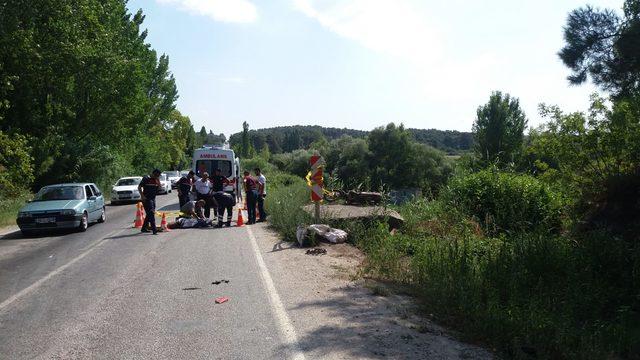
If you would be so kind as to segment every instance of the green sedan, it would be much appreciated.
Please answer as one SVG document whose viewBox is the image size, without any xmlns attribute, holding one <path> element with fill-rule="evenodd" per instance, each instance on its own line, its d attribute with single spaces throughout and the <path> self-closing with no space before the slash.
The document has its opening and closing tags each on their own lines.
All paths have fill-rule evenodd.
<svg viewBox="0 0 640 360">
<path fill-rule="evenodd" d="M 90 222 L 102 222 L 106 220 L 105 202 L 101 190 L 93 183 L 72 183 L 45 186 L 36 194 L 34 199 L 27 204 L 20 210 L 16 221 L 23 234 L 28 235 L 38 231 L 75 228 L 80 231 L 86 231 Z"/>
</svg>

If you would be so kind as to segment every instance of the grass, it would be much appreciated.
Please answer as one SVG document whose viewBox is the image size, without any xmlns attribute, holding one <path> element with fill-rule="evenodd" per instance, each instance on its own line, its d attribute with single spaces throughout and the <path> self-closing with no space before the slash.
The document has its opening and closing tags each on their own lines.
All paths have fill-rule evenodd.
<svg viewBox="0 0 640 360">
<path fill-rule="evenodd" d="M 640 358 L 640 254 L 630 253 L 628 244 L 605 233 L 591 233 L 577 237 L 567 232 L 551 232 L 532 229 L 518 232 L 495 232 L 447 202 L 418 200 L 397 208 L 406 221 L 401 232 L 391 236 L 385 223 L 342 222 L 329 224 L 344 229 L 350 234 L 350 241 L 368 254 L 363 272 L 366 276 L 410 287 L 438 321 L 496 349 L 506 358 L 529 359 L 533 357 L 563 359 Z M 297 225 L 310 223 L 311 217 L 299 209 L 308 202 L 309 191 L 305 183 L 297 183 L 272 190 L 270 194 L 270 222 L 287 240 L 294 241 Z M 387 293 L 376 288 L 372 292 L 383 297 Z"/>
<path fill-rule="evenodd" d="M 28 200 L 34 195 L 26 191 L 25 191 L 11 197 L 0 196 L 0 227 L 16 225 L 16 219 L 19 209 L 23 207 Z"/>
</svg>

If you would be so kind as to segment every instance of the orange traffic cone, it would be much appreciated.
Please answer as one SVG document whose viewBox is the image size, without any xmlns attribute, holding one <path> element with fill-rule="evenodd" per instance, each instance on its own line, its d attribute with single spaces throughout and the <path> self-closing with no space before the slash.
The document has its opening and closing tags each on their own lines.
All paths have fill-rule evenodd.
<svg viewBox="0 0 640 360">
<path fill-rule="evenodd" d="M 162 213 L 161 227 L 162 231 L 166 232 L 170 232 L 171 230 L 168 228 L 166 218 L 166 213 Z"/>
<path fill-rule="evenodd" d="M 142 228 L 144 220 L 143 218 L 144 216 L 142 209 L 141 203 L 140 202 L 135 206 L 137 207 L 135 220 L 134 221 L 134 228 Z"/>
<path fill-rule="evenodd" d="M 242 211 L 243 210 L 239 209 L 238 210 L 237 227 L 242 227 L 244 224 L 243 218 Z"/>
</svg>

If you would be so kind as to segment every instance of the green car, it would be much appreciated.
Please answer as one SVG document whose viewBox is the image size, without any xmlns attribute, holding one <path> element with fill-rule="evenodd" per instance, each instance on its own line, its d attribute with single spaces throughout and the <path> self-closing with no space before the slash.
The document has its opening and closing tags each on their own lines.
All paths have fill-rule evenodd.
<svg viewBox="0 0 640 360">
<path fill-rule="evenodd" d="M 86 231 L 90 222 L 102 222 L 106 220 L 105 202 L 101 190 L 93 183 L 70 183 L 45 186 L 36 194 L 34 199 L 27 204 L 20 210 L 16 221 L 23 234 L 27 235 L 38 231 L 58 229 L 76 229 L 80 231 Z"/>
</svg>

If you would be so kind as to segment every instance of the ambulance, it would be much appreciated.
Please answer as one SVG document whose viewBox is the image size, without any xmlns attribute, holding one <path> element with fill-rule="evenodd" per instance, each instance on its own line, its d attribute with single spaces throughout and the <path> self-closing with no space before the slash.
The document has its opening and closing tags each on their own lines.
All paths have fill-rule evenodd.
<svg viewBox="0 0 640 360">
<path fill-rule="evenodd" d="M 233 151 L 228 144 L 221 146 L 213 146 L 205 145 L 198 149 L 194 150 L 192 165 L 192 169 L 195 173 L 197 178 L 201 177 L 202 173 L 206 172 L 210 175 L 213 175 L 215 169 L 220 169 L 222 175 L 229 179 L 229 184 L 224 189 L 225 192 L 235 193 L 235 195 L 240 195 L 241 178 L 240 175 L 240 162 Z"/>
</svg>

